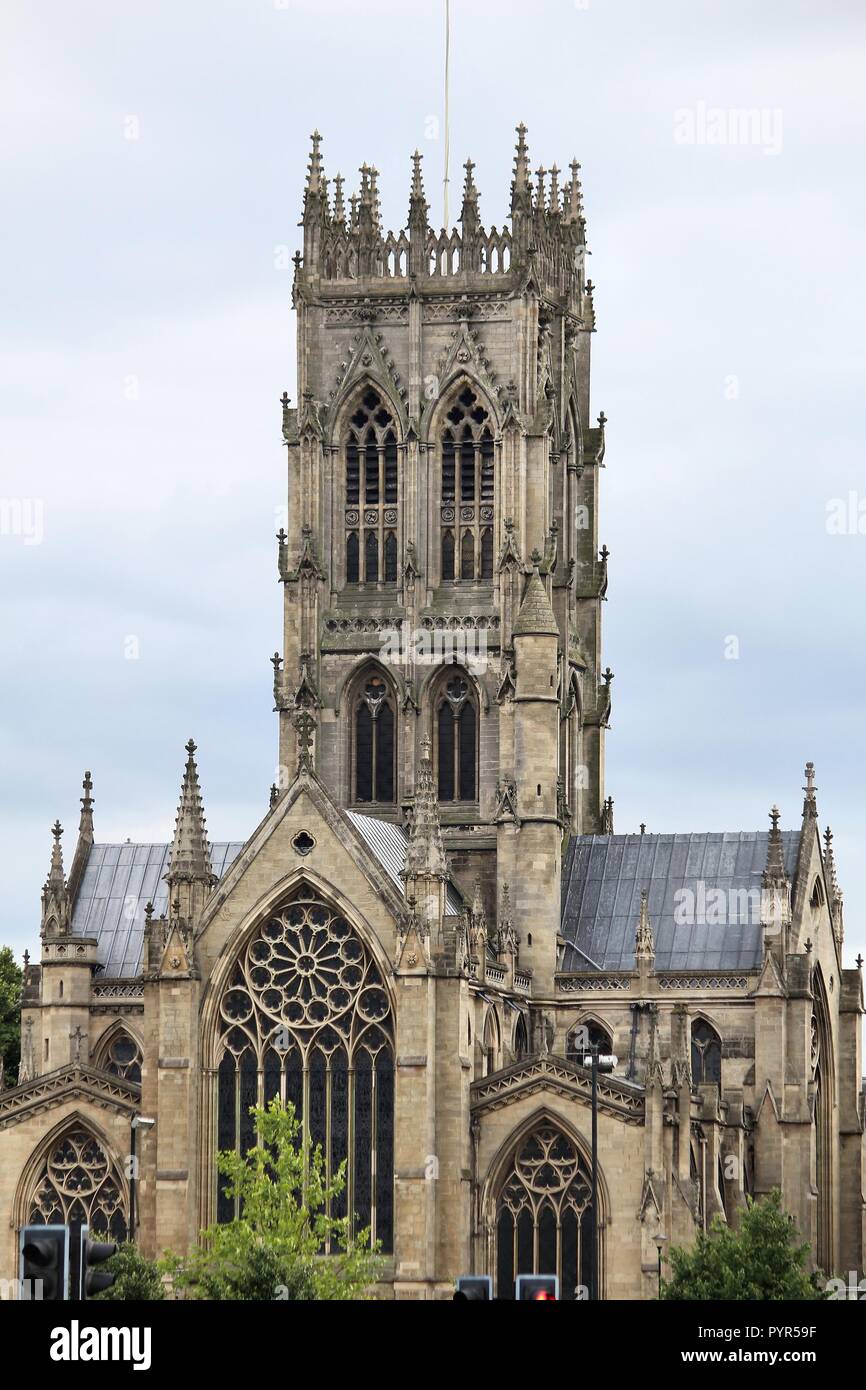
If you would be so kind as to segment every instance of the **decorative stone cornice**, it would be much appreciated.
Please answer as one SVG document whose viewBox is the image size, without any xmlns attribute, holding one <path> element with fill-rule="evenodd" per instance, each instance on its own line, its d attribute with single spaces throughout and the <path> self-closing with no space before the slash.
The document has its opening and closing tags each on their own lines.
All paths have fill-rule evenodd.
<svg viewBox="0 0 866 1390">
<path fill-rule="evenodd" d="M 141 1088 L 110 1073 L 85 1066 L 67 1066 L 34 1079 L 23 1084 L 0 1092 L 0 1129 L 8 1127 L 70 1100 L 83 1100 L 102 1108 L 130 1114 L 140 1108 Z"/>
<path fill-rule="evenodd" d="M 546 1054 L 525 1059 L 505 1069 L 472 1084 L 470 1091 L 470 1105 L 473 1113 L 499 1108 L 530 1095 L 546 1091 L 587 1106 L 591 1105 L 591 1077 L 589 1071 L 564 1059 Z M 622 1082 L 617 1076 L 605 1075 L 598 1078 L 598 1108 L 629 1124 L 643 1124 L 645 1116 L 645 1098 L 643 1088 Z"/>
</svg>

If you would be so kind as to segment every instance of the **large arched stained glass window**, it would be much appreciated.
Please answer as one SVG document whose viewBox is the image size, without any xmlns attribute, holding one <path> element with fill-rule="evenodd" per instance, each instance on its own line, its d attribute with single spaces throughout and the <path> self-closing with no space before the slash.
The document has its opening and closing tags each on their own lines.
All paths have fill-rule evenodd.
<svg viewBox="0 0 866 1390">
<path fill-rule="evenodd" d="M 268 1103 L 275 1096 L 294 1105 L 309 1143 L 322 1145 L 329 1179 L 346 1158 L 347 1184 L 330 1215 L 351 1215 L 353 1231 L 368 1227 L 386 1252 L 393 1246 L 393 1173 L 394 1083 L 393 1020 L 389 997 L 372 955 L 347 920 L 306 885 L 299 886 L 286 904 L 267 920 L 244 949 L 220 1000 L 220 1049 L 218 1067 L 218 1148 L 246 1152 L 255 1142 L 249 1106 Z M 236 1203 L 219 1190 L 217 1212 L 220 1222 L 233 1219 Z"/>
<path fill-rule="evenodd" d="M 573 1142 L 553 1124 L 542 1124 L 518 1144 L 502 1183 L 496 1205 L 496 1282 L 498 1297 L 512 1298 L 517 1274 L 558 1274 L 560 1281 L 560 1297 L 565 1300 L 575 1300 L 577 1286 L 591 1287 L 591 1184 L 587 1167 Z"/>
<path fill-rule="evenodd" d="M 126 1240 L 127 1228 L 123 1185 L 117 1168 L 95 1136 L 80 1123 L 70 1127 L 52 1146 L 43 1165 L 30 1206 L 28 1225 L 49 1225 L 88 1226 L 92 1233 L 120 1242 Z"/>
</svg>

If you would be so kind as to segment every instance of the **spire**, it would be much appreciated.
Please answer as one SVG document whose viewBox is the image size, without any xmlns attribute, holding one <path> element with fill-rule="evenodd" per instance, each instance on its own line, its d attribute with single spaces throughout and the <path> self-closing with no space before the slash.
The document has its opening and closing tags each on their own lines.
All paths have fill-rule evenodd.
<svg viewBox="0 0 866 1390">
<path fill-rule="evenodd" d="M 52 827 L 53 841 L 49 871 L 42 893 L 42 915 L 41 934 L 67 934 L 71 925 L 71 902 L 64 871 L 61 841 L 63 829 L 58 819 Z"/>
<path fill-rule="evenodd" d="M 206 826 L 195 758 L 196 746 L 191 738 L 186 745 L 187 757 L 169 862 L 169 869 L 165 877 L 171 888 L 180 882 L 206 882 L 210 887 L 216 880 L 211 867 L 210 849 L 206 836 Z"/>
<path fill-rule="evenodd" d="M 814 782 L 815 774 L 814 764 L 810 761 L 806 765 L 804 773 L 806 784 L 803 789 L 805 794 L 803 810 L 803 818 L 817 819 L 816 787 Z"/>
<path fill-rule="evenodd" d="M 448 868 L 441 833 L 438 804 L 434 788 L 431 758 L 431 740 L 425 736 L 421 744 L 421 757 L 414 806 L 414 815 L 403 873 L 405 879 L 420 877 L 436 877 L 444 879 L 448 877 Z"/>
<path fill-rule="evenodd" d="M 478 205 L 478 191 L 473 178 L 474 163 L 468 158 L 464 167 L 466 171 L 462 206 L 460 215 L 462 235 L 461 267 L 472 272 L 480 269 L 478 239 L 480 224 Z"/>
<path fill-rule="evenodd" d="M 655 955 L 654 938 L 648 910 L 648 890 L 642 889 L 640 895 L 640 906 L 635 938 L 635 962 L 642 960 L 653 961 Z"/>
<path fill-rule="evenodd" d="M 463 195 L 463 207 L 466 208 L 467 203 L 473 204 L 477 207 L 479 195 L 477 187 L 474 181 L 473 172 L 475 167 L 474 162 L 468 158 L 464 165 L 465 175 Z"/>
<path fill-rule="evenodd" d="M 533 573 L 527 584 L 522 603 L 513 628 L 513 636 L 530 635 L 549 635 L 559 637 L 559 629 L 550 602 L 544 582 L 540 576 L 539 567 L 542 556 L 537 550 L 532 553 Z"/>
<path fill-rule="evenodd" d="M 541 212 L 545 211 L 546 203 L 545 178 L 547 171 L 541 164 L 536 172 L 537 188 L 536 187 L 535 205 L 536 211 Z"/>
</svg>

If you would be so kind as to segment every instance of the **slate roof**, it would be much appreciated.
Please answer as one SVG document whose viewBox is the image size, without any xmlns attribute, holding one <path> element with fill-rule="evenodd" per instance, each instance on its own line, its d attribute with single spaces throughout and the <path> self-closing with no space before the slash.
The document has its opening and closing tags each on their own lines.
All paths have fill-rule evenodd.
<svg viewBox="0 0 866 1390">
<path fill-rule="evenodd" d="M 92 844 L 73 908 L 72 933 L 97 937 L 97 956 L 105 978 L 133 977 L 142 970 L 145 904 L 153 902 L 156 917 L 164 914 L 168 907 L 168 887 L 164 877 L 168 870 L 170 844 L 123 843 L 119 844 Z M 348 811 L 348 816 L 401 894 L 404 886 L 398 874 L 404 863 L 408 838 L 401 826 Z M 213 872 L 222 879 L 243 847 L 243 842 L 215 842 L 210 845 Z M 458 915 L 462 909 L 461 897 L 450 884 L 446 892 L 446 916 Z"/>
<path fill-rule="evenodd" d="M 759 889 L 767 854 L 768 832 L 701 833 L 703 834 L 576 836 L 570 840 L 563 865 L 561 930 L 568 943 L 561 968 L 565 971 L 634 969 L 634 940 L 642 889 L 646 889 L 656 952 L 655 967 L 660 970 L 752 969 L 761 966 L 762 932 L 757 910 L 758 897 L 737 899 L 738 889 Z M 713 922 L 712 900 L 703 915 L 711 920 L 700 922 L 700 894 L 716 889 L 735 896 L 725 897 L 728 921 L 724 924 Z M 787 831 L 781 833 L 786 871 L 793 882 L 801 832 Z M 675 922 L 675 907 L 689 900 L 674 896 L 683 888 L 695 894 L 693 919 L 686 925 Z"/>
<path fill-rule="evenodd" d="M 91 845 L 74 906 L 72 928 L 73 934 L 97 936 L 97 956 L 106 977 L 136 976 L 141 970 L 144 930 L 144 908 L 148 901 L 152 902 L 157 916 L 163 915 L 168 907 L 168 885 L 163 880 L 168 868 L 170 844 L 121 843 Z M 242 842 L 218 842 L 210 845 L 213 872 L 221 878 L 242 848 Z"/>
<path fill-rule="evenodd" d="M 357 812 L 345 811 L 346 814 L 381 864 L 402 895 L 404 884 L 399 875 L 405 863 L 408 835 L 402 826 Z M 458 916 L 462 910 L 462 900 L 456 889 L 449 883 L 446 889 L 446 916 Z"/>
</svg>

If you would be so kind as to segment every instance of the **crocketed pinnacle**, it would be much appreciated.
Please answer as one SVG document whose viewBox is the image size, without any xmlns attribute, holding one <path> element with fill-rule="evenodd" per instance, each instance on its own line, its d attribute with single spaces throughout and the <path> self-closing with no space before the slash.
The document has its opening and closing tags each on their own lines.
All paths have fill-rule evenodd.
<svg viewBox="0 0 866 1390">
<path fill-rule="evenodd" d="M 195 758 L 196 746 L 191 738 L 186 746 L 187 757 L 169 862 L 169 868 L 166 878 L 170 884 L 179 879 L 205 881 L 209 883 L 214 881 L 209 846 L 206 835 L 206 825 Z"/>
<path fill-rule="evenodd" d="M 635 938 L 635 959 L 653 959 L 655 954 L 654 945 L 654 938 L 648 908 L 648 895 L 647 890 L 643 889 L 640 895 L 640 906 Z"/>
<path fill-rule="evenodd" d="M 780 887 L 785 884 L 787 877 L 785 869 L 783 853 L 782 836 L 779 826 L 780 814 L 778 807 L 774 805 L 770 811 L 771 827 L 768 838 L 767 858 L 763 876 L 763 887 Z"/>
<path fill-rule="evenodd" d="M 413 820 L 403 873 L 404 878 L 429 877 L 448 878 L 448 867 L 441 832 L 438 803 L 434 787 L 431 757 L 431 744 L 429 738 L 422 740 L 418 782 L 416 789 Z"/>
</svg>

